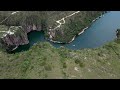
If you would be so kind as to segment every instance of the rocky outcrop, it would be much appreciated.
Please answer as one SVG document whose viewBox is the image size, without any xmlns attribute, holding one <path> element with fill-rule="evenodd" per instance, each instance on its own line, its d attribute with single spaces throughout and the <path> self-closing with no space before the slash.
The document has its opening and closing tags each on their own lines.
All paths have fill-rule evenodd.
<svg viewBox="0 0 120 90">
<path fill-rule="evenodd" d="M 33 25 L 27 25 L 23 26 L 25 32 L 28 33 L 32 31 L 41 31 L 41 25 L 37 27 L 34 23 Z"/>
<path fill-rule="evenodd" d="M 10 27 L 7 29 L 11 28 L 10 32 L 12 32 L 8 34 L 6 30 L 6 34 L 5 32 L 4 34 L 0 39 L 1 47 L 6 49 L 8 51 L 12 51 L 13 50 L 20 45 L 24 45 L 29 43 L 29 41 L 27 37 L 27 34 L 23 28 L 18 26 L 12 26 L 12 28 Z M 4 28 L 7 28 L 7 26 L 4 26 Z"/>
<path fill-rule="evenodd" d="M 11 26 L 7 29 L 11 28 L 10 32 L 14 33 L 15 34 L 11 34 L 5 33 L 0 39 L 1 47 L 6 49 L 8 51 L 12 51 L 16 49 L 19 45 L 24 45 L 29 44 L 29 42 L 27 34 L 32 31 L 36 31 L 34 30 L 38 31 L 42 30 L 40 28 L 39 30 L 37 29 L 41 27 L 37 27 L 33 24 L 34 25 L 29 25 L 25 27 L 19 26 Z M 4 26 L 4 28 L 7 28 L 7 26 Z"/>
<path fill-rule="evenodd" d="M 118 40 L 120 40 L 120 29 L 117 29 L 116 33 L 118 33 L 116 35 Z"/>
</svg>

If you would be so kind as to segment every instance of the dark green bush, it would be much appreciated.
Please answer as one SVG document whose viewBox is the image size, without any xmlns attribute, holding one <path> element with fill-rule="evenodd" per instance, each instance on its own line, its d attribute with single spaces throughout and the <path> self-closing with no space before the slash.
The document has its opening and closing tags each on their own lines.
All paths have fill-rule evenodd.
<svg viewBox="0 0 120 90">
<path fill-rule="evenodd" d="M 63 64 L 63 68 L 67 68 L 67 66 L 65 62 Z"/>
<path fill-rule="evenodd" d="M 46 71 L 51 71 L 52 69 L 53 68 L 49 65 L 45 65 L 44 67 Z"/>
</svg>

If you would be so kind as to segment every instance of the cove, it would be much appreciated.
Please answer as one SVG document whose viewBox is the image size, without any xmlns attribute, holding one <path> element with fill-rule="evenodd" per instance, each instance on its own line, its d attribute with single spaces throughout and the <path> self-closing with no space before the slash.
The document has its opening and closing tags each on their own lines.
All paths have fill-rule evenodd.
<svg viewBox="0 0 120 90">
<path fill-rule="evenodd" d="M 96 48 L 101 46 L 108 42 L 109 42 L 115 39 L 116 37 L 116 31 L 119 27 L 120 29 L 120 11 L 111 11 L 107 13 L 102 17 L 96 21 L 82 34 L 76 37 L 74 41 L 69 44 L 59 44 L 50 42 L 54 47 L 58 48 L 62 46 L 66 47 L 67 48 L 75 50 L 85 48 Z M 45 42 L 45 41 L 49 42 L 49 41 L 46 40 L 44 36 L 44 32 L 43 32 L 33 31 L 35 32 L 31 32 L 28 34 L 28 38 L 30 42 L 28 45 L 20 46 L 15 50 L 15 52 L 19 52 L 22 51 L 27 50 L 36 43 L 39 42 Z"/>
<path fill-rule="evenodd" d="M 44 32 L 42 30 L 41 32 L 37 31 L 33 31 L 29 33 L 28 34 L 29 43 L 30 44 L 24 45 L 17 46 L 19 47 L 15 50 L 11 52 L 15 52 L 13 53 L 18 52 L 19 52 L 28 50 L 30 47 L 34 45 L 38 42 L 42 42 L 47 41 L 44 36 Z"/>
</svg>

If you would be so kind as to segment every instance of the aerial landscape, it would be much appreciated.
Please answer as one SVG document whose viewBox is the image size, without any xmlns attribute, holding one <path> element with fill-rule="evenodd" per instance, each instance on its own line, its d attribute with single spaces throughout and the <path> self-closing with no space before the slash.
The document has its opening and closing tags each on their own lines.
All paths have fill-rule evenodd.
<svg viewBox="0 0 120 90">
<path fill-rule="evenodd" d="M 0 11 L 0 79 L 120 79 L 120 21 L 120 11 Z"/>
</svg>

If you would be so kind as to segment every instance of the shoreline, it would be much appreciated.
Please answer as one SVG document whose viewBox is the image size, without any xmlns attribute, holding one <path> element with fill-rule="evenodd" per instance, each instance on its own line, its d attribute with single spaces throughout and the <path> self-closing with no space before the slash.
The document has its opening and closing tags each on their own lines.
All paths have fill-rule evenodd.
<svg viewBox="0 0 120 90">
<path fill-rule="evenodd" d="M 81 30 L 83 31 L 81 31 L 76 35 L 73 37 L 71 41 L 67 42 L 63 43 L 65 42 L 55 41 L 49 38 L 45 39 L 53 43 L 60 44 L 68 44 L 74 41 L 76 37 L 84 33 L 85 31 L 86 30 L 90 27 L 91 27 L 92 24 L 97 20 L 104 16 L 105 13 L 103 13 L 103 14 L 99 16 L 93 20 L 92 21 L 90 25 L 90 26 L 88 26 L 83 29 Z M 17 45 L 16 47 L 12 49 L 12 51 L 16 50 L 18 47 Z M 25 43 L 25 45 L 26 45 L 26 44 Z"/>
<path fill-rule="evenodd" d="M 106 12 L 104 13 L 93 20 L 92 21 L 90 25 L 90 26 L 88 26 L 86 27 L 76 35 L 73 37 L 71 41 L 65 43 L 68 44 L 74 41 L 76 37 L 84 33 L 86 29 L 87 30 L 89 27 L 91 27 L 92 24 L 98 20 L 99 19 L 105 16 L 103 15 L 107 13 Z M 50 41 L 54 43 L 63 44 L 63 42 L 62 42 L 51 40 L 47 39 Z"/>
<path fill-rule="evenodd" d="M 16 47 L 11 50 L 12 51 L 16 50 L 18 47 L 17 45 Z"/>
</svg>

